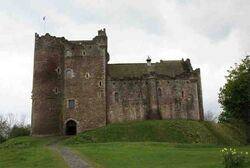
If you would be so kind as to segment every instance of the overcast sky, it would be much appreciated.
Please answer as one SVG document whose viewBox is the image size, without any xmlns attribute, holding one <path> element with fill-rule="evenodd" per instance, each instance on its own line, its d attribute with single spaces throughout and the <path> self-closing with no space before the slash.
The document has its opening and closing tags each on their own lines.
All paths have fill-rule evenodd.
<svg viewBox="0 0 250 168">
<path fill-rule="evenodd" d="M 225 82 L 225 78 L 226 72 L 235 62 L 239 62 L 250 50 L 250 0 L 154 0 L 150 1 L 142 0 L 93 0 L 39 0 L 4 0 L 0 0 L 0 69 L 1 73 L 0 78 L 0 114 L 13 113 L 19 118 L 25 116 L 28 122 L 30 122 L 31 109 L 31 99 L 34 45 L 34 33 L 44 34 L 44 25 L 43 16 L 46 16 L 46 20 L 45 31 L 55 36 L 63 36 L 67 39 L 72 40 L 91 39 L 96 35 L 98 29 L 105 28 L 107 33 L 109 42 L 108 47 L 110 58 L 110 63 L 144 62 L 149 54 L 153 62 L 159 62 L 159 60 L 177 60 L 190 58 L 194 68 L 201 68 L 203 95 L 204 105 L 205 111 L 210 111 L 217 115 L 221 112 L 220 106 L 218 103 L 218 93 L 219 89 Z"/>
</svg>

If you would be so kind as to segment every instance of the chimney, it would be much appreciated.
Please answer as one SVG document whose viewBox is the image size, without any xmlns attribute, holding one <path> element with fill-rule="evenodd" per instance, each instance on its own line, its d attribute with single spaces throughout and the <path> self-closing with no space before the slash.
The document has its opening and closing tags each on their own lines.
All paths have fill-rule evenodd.
<svg viewBox="0 0 250 168">
<path fill-rule="evenodd" d="M 147 66 L 151 66 L 151 59 L 148 55 L 147 61 L 146 59 L 147 63 Z"/>
</svg>

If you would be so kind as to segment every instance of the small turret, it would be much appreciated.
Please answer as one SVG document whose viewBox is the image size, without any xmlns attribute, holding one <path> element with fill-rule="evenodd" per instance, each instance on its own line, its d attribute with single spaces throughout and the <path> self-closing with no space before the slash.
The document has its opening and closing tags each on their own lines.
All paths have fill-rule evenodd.
<svg viewBox="0 0 250 168">
<path fill-rule="evenodd" d="M 98 47 L 105 48 L 106 48 L 107 51 L 107 39 L 105 27 L 104 29 L 98 30 L 98 35 L 96 37 L 95 36 L 93 40 L 100 46 Z"/>
<path fill-rule="evenodd" d="M 98 30 L 98 36 L 106 36 L 106 32 L 105 27 L 102 31 L 102 29 L 100 30 Z"/>
</svg>

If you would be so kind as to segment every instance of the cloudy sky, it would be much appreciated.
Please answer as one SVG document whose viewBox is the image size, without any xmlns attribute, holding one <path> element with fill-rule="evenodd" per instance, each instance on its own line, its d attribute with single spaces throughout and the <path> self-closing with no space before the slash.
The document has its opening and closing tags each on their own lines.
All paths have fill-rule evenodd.
<svg viewBox="0 0 250 168">
<path fill-rule="evenodd" d="M 239 62 L 250 50 L 250 0 L 244 0 L 151 0 L 119 0 L 73 0 L 69 1 L 65 0 L 32 0 L 7 0 L 9 1 L 0 0 L 0 69 L 1 73 L 0 78 L 0 114 L 14 113 L 17 118 L 26 116 L 26 122 L 30 122 L 31 108 L 31 98 L 34 48 L 34 36 L 35 32 L 43 35 L 45 31 L 55 36 L 63 36 L 69 40 L 92 39 L 97 33 L 97 29 L 106 28 L 109 41 L 109 51 L 111 58 L 110 63 L 144 62 L 149 54 L 153 62 L 158 62 L 160 59 L 165 60 L 173 60 L 190 58 L 194 68 L 201 68 L 202 81 L 204 105 L 205 111 L 211 111 L 217 116 L 221 110 L 218 101 L 218 91 L 225 81 L 226 70 L 236 62 Z M 42 21 L 43 16 L 46 16 L 46 24 Z"/>
</svg>

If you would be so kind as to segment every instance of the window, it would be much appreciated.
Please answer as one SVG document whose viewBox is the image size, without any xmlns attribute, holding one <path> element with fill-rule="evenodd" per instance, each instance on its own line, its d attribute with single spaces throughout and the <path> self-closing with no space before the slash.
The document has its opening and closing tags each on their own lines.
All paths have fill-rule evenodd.
<svg viewBox="0 0 250 168">
<path fill-rule="evenodd" d="M 68 78 L 73 78 L 74 77 L 73 70 L 71 69 L 66 69 L 65 72 L 65 77 Z"/>
<path fill-rule="evenodd" d="M 184 91 L 182 91 L 182 98 L 184 98 L 184 95 L 185 97 Z"/>
<path fill-rule="evenodd" d="M 158 88 L 158 96 L 161 97 L 162 96 L 162 92 L 161 88 Z"/>
<path fill-rule="evenodd" d="M 86 71 L 85 77 L 87 80 L 90 76 L 91 75 L 87 72 Z"/>
<path fill-rule="evenodd" d="M 115 97 L 115 102 L 118 103 L 119 101 L 119 95 L 116 91 L 114 95 Z"/>
<path fill-rule="evenodd" d="M 86 53 L 83 49 L 81 52 L 82 57 L 83 56 L 87 55 L 86 54 Z"/>
<path fill-rule="evenodd" d="M 99 87 L 103 86 L 102 85 L 102 81 L 99 81 Z"/>
<path fill-rule="evenodd" d="M 61 73 L 61 68 L 59 67 L 56 68 L 56 72 L 59 76 Z"/>
<path fill-rule="evenodd" d="M 102 93 L 100 92 L 98 92 L 97 95 L 98 98 L 101 98 L 102 97 Z"/>
<path fill-rule="evenodd" d="M 57 87 L 53 89 L 53 90 L 55 94 L 59 94 L 60 93 L 58 88 Z"/>
<path fill-rule="evenodd" d="M 75 100 L 73 99 L 69 99 L 67 103 L 69 104 L 67 104 L 68 108 L 72 108 L 70 109 L 75 108 Z"/>
</svg>

